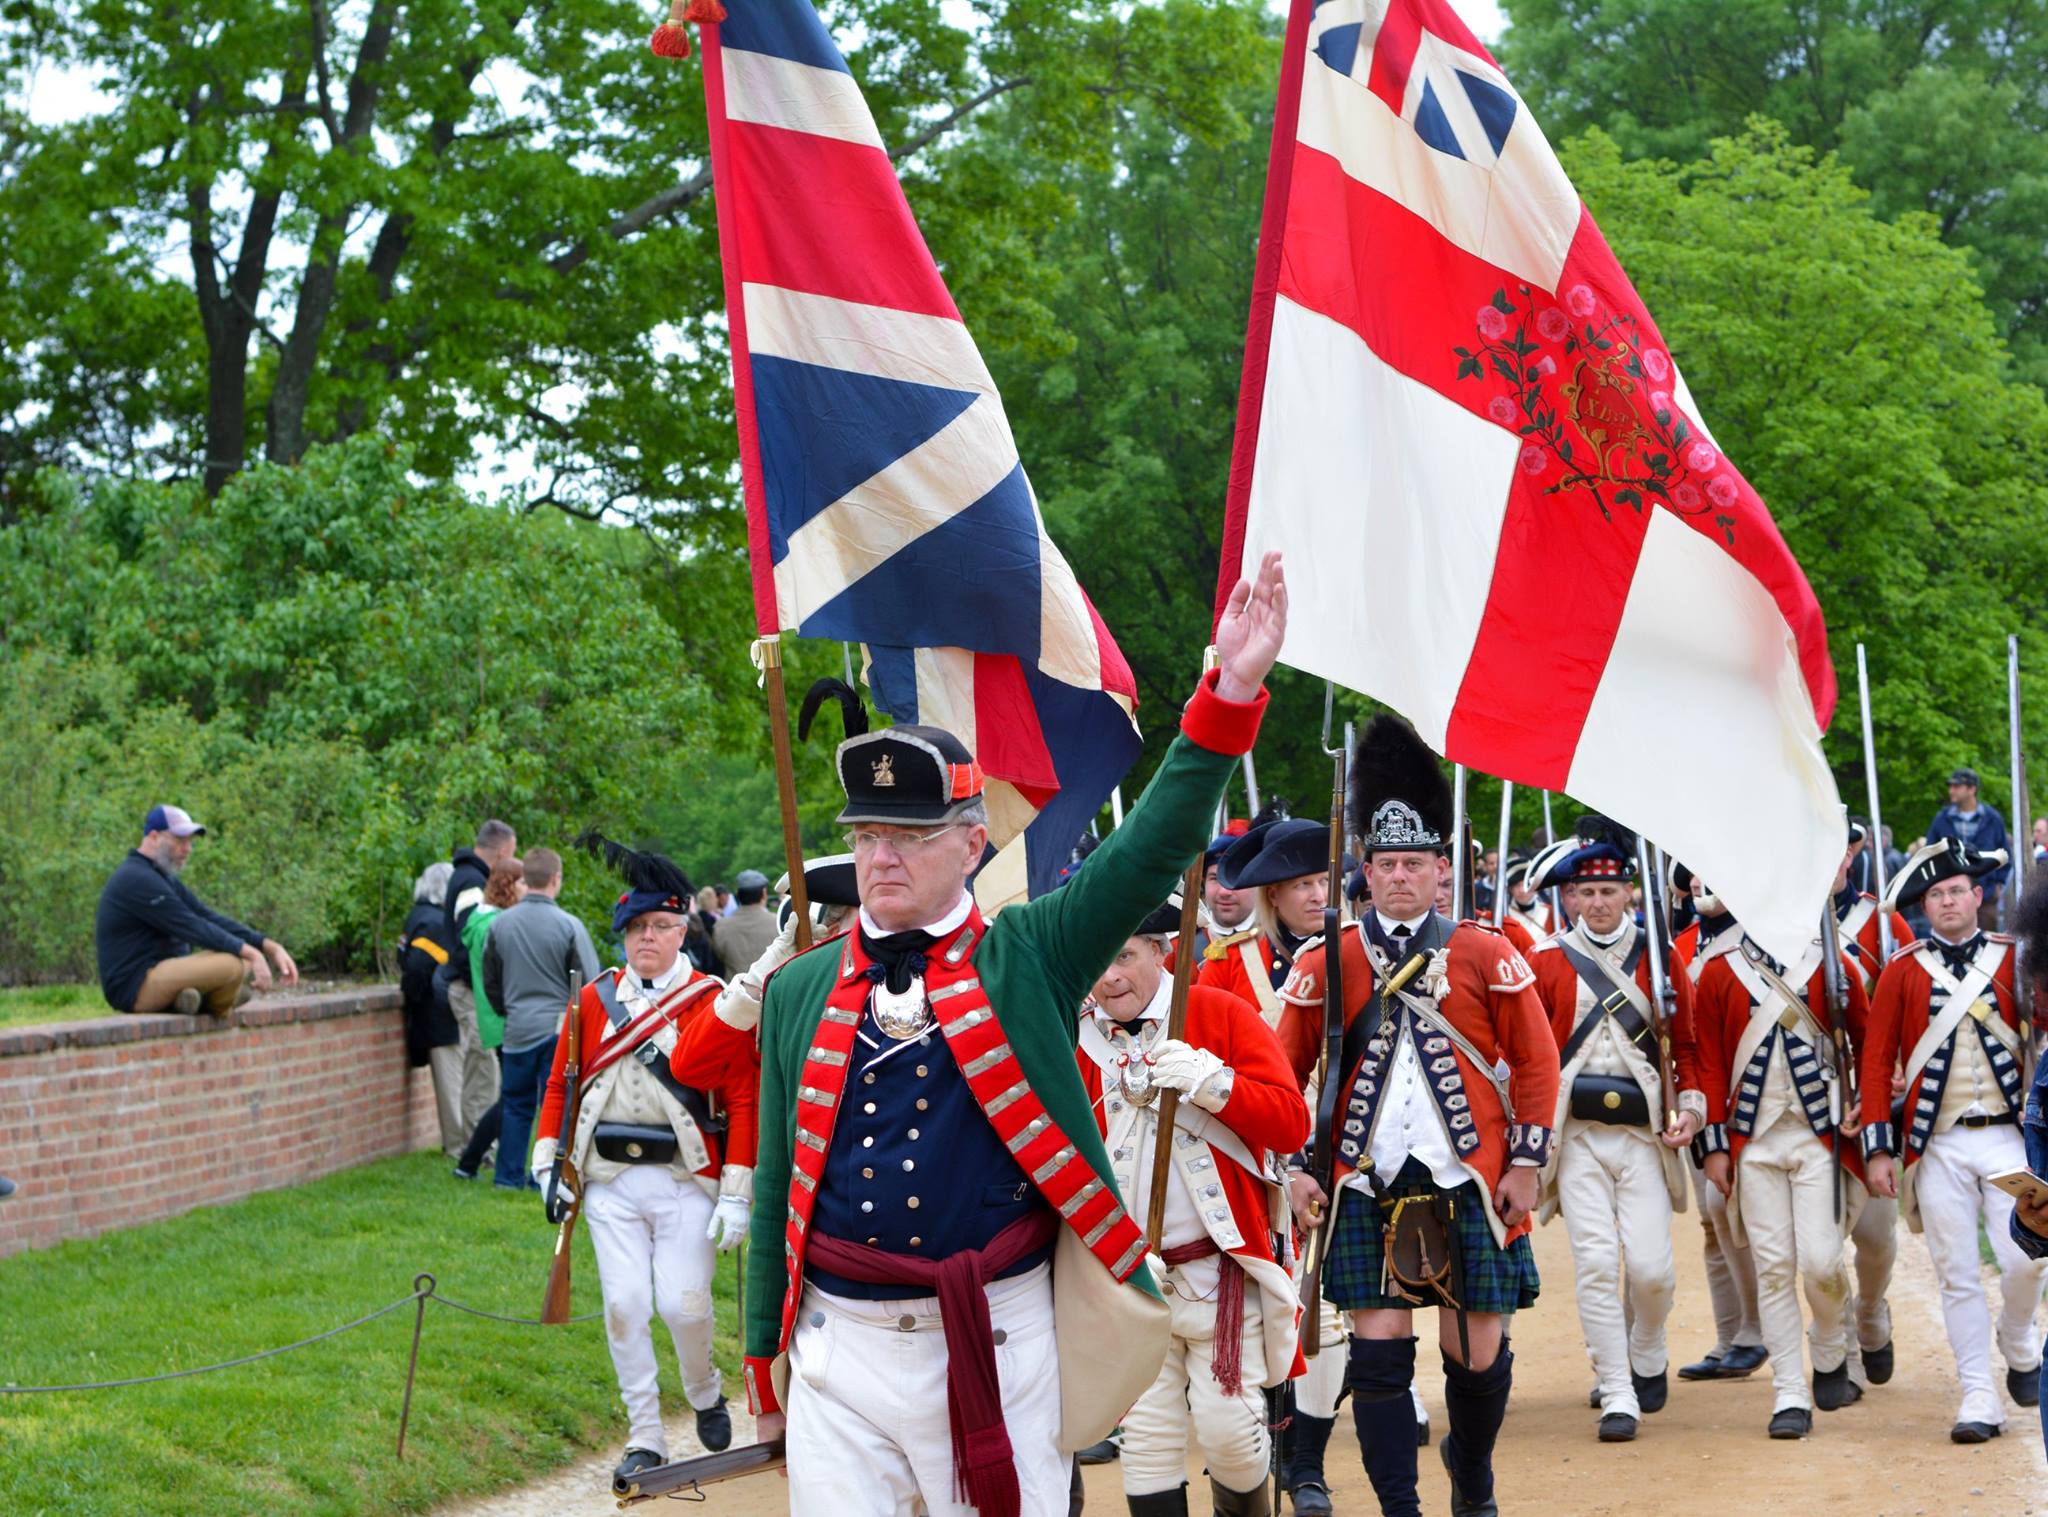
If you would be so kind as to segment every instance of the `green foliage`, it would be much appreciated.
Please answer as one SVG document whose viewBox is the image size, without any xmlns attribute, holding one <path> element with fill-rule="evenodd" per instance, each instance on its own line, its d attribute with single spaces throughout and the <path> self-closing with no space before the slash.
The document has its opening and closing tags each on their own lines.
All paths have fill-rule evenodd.
<svg viewBox="0 0 2048 1517">
<path fill-rule="evenodd" d="M 563 846 L 585 824 L 636 829 L 670 754 L 693 743 L 707 702 L 697 681 L 673 668 L 669 630 L 639 588 L 648 549 L 634 533 L 476 505 L 451 490 L 418 488 L 403 453 L 364 438 L 290 468 L 259 468 L 209 503 L 196 488 L 46 478 L 25 519 L 0 530 L 0 619 L 9 630 L 0 670 L 16 720 L 0 729 L 0 765 L 21 779 L 0 796 L 0 960 L 13 978 L 88 975 L 96 891 L 155 800 L 177 800 L 210 826 L 189 867 L 195 890 L 314 960 L 362 965 L 397 929 L 419 868 L 468 840 L 487 814 L 510 820 L 525 842 Z M 589 866 L 570 871 L 567 903 L 602 923 L 614 886 Z"/>
<path fill-rule="evenodd" d="M 263 1511 L 323 1514 L 426 1512 L 454 1497 L 509 1488 L 618 1442 L 624 1429 L 601 1321 L 551 1328 L 502 1323 L 428 1306 L 404 1460 L 394 1454 L 415 1311 L 410 1307 L 322 1344 L 217 1374 L 122 1390 L 0 1398 L 0 1508 L 23 1517 L 178 1517 Z M 101 1381 L 214 1363 L 302 1339 L 407 1295 L 419 1270 L 435 1274 L 439 1293 L 481 1309 L 526 1318 L 537 1314 L 552 1237 L 534 1197 L 450 1181 L 439 1152 L 373 1163 L 305 1186 L 0 1261 L 0 1298 L 8 1302 L 8 1330 L 0 1347 L 0 1380 L 21 1386 Z M 737 1326 L 729 1255 L 714 1282 L 721 1359 L 731 1386 Z M 594 1258 L 578 1237 L 572 1311 L 590 1313 L 600 1305 Z M 672 1413 L 684 1404 L 667 1355 L 664 1401 Z"/>
<path fill-rule="evenodd" d="M 1841 153 L 1883 217 L 1921 210 L 1934 218 L 1944 239 L 1977 255 L 1979 279 L 2023 372 L 2038 382 L 2048 378 L 2048 266 L 2041 257 L 2041 229 L 2048 214 L 2048 3 L 1955 5 L 1951 0 L 1503 0 L 1512 23 L 1501 42 L 1502 60 L 1554 142 L 1592 127 L 1609 132 L 1627 154 L 1689 160 L 1705 156 L 1713 138 L 1735 135 L 1757 113 L 1785 124 L 1794 142 Z"/>
</svg>

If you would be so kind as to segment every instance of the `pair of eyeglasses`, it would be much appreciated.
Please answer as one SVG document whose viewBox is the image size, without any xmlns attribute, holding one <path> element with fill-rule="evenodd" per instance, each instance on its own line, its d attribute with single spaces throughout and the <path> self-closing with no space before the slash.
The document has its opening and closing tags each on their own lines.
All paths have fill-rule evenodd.
<svg viewBox="0 0 2048 1517">
<path fill-rule="evenodd" d="M 851 830 L 842 835 L 847 848 L 857 856 L 870 855 L 879 844 L 886 842 L 900 855 L 907 857 L 915 855 L 945 834 L 957 829 L 961 824 L 956 822 L 924 832 L 904 831 L 885 833 L 866 830 Z"/>
</svg>

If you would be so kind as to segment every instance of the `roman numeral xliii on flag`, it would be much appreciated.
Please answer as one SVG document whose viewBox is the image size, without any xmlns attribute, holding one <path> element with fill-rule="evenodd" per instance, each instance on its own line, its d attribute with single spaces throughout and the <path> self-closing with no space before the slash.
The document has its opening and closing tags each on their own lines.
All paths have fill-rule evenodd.
<svg viewBox="0 0 2048 1517">
<path fill-rule="evenodd" d="M 995 386 L 925 244 L 857 83 L 809 0 L 726 0 L 726 19 L 700 27 L 758 628 L 865 644 L 874 702 L 896 720 L 940 725 L 973 749 L 986 775 L 994 844 L 1024 837 L 1032 893 L 1050 887 L 1069 850 L 1139 753 L 1130 669 L 1046 532 Z"/>
<path fill-rule="evenodd" d="M 1656 841 L 1698 871 L 1773 954 L 1796 960 L 1810 941 L 1845 842 L 1835 787 L 1819 744 L 1836 698 L 1820 607 L 1765 506 L 1705 427 L 1661 335 L 1511 83 L 1445 0 L 1294 0 L 1287 33 L 1228 504 L 1221 582 L 1274 548 L 1286 554 L 1291 613 L 1283 660 L 1393 705 L 1440 753 L 1521 784 L 1568 792 Z"/>
</svg>

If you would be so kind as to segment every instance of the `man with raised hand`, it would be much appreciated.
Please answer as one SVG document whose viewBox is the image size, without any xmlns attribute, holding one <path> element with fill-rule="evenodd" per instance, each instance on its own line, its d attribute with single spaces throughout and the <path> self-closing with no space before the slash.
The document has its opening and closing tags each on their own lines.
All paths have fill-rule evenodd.
<svg viewBox="0 0 2048 1517">
<path fill-rule="evenodd" d="M 968 887 L 987 846 L 980 766 L 953 734 L 917 724 L 849 737 L 836 754 L 861 902 L 856 931 L 787 962 L 765 984 L 760 1025 L 762 1138 L 756 1177 L 744 1336 L 748 1384 L 762 1440 L 785 1435 L 792 1510 L 841 1517 L 892 1517 L 921 1501 L 932 1517 L 1014 1517 L 1067 1510 L 1071 1453 L 1104 1437 L 1158 1375 L 1171 1329 L 1139 1227 L 1122 1198 L 1074 1056 L 1078 1017 L 1089 988 L 1203 848 L 1232 768 L 1253 743 L 1285 626 L 1286 591 L 1277 553 L 1234 590 L 1216 630 L 1217 663 L 1182 713 L 1181 732 L 1139 802 L 1066 887 L 983 921 Z"/>
</svg>

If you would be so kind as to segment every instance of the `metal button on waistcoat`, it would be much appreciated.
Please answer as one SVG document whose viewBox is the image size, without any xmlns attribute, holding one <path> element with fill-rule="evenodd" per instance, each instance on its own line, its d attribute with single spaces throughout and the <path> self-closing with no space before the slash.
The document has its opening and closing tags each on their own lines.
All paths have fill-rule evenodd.
<svg viewBox="0 0 2048 1517">
<path fill-rule="evenodd" d="M 871 1085 L 875 1083 L 877 1077 L 874 1072 L 867 1072 L 863 1078 L 863 1083 Z"/>
<path fill-rule="evenodd" d="M 863 1178 L 871 1179 L 874 1178 L 875 1170 L 871 1167 L 863 1167 L 861 1173 Z"/>
<path fill-rule="evenodd" d="M 810 1315 L 809 1322 L 812 1327 L 822 1327 L 825 1322 L 825 1315 L 821 1312 L 815 1312 Z"/>
<path fill-rule="evenodd" d="M 920 1111 L 928 1110 L 929 1104 L 928 1100 L 920 1097 L 916 1102 L 916 1109 Z"/>
<path fill-rule="evenodd" d="M 917 1140 L 920 1136 L 919 1129 L 913 1127 L 908 1130 L 907 1136 L 912 1140 Z"/>
<path fill-rule="evenodd" d="M 874 1203 L 871 1201 L 862 1201 L 860 1205 L 861 1212 L 870 1213 L 874 1210 Z"/>
<path fill-rule="evenodd" d="M 914 1171 L 915 1167 L 914 1160 L 906 1159 L 902 1161 L 901 1168 L 906 1173 Z"/>
<path fill-rule="evenodd" d="M 911 1247 L 920 1247 L 922 1242 L 921 1238 L 914 1236 L 908 1240 Z"/>
<path fill-rule="evenodd" d="M 873 1146 L 874 1142 L 873 1136 L 867 1136 L 862 1138 L 862 1146 L 865 1148 Z"/>
<path fill-rule="evenodd" d="M 917 1209 L 920 1204 L 919 1198 L 915 1196 L 907 1197 L 906 1205 L 909 1209 Z"/>
<path fill-rule="evenodd" d="M 928 1066 L 920 1064 L 916 1066 L 915 1073 L 920 1078 L 925 1078 L 928 1074 Z"/>
<path fill-rule="evenodd" d="M 994 1329 L 991 1335 L 992 1342 L 997 1346 L 1003 1345 L 1007 1340 L 1007 1334 L 1006 1330 L 1000 1329 Z"/>
<path fill-rule="evenodd" d="M 898 1319 L 898 1328 L 903 1331 L 913 1331 L 916 1325 L 916 1320 L 913 1315 L 905 1314 Z"/>
<path fill-rule="evenodd" d="M 877 1104 L 871 1101 L 864 1103 L 863 1111 L 867 1114 L 875 1114 L 877 1110 Z"/>
</svg>

